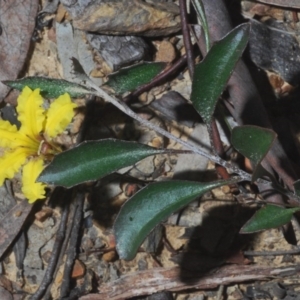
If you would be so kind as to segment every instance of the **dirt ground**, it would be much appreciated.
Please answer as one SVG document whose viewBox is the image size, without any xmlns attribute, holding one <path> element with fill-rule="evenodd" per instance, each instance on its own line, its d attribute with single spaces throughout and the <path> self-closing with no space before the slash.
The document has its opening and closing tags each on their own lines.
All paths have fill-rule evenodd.
<svg viewBox="0 0 300 300">
<path fill-rule="evenodd" d="M 213 163 L 200 155 L 166 154 L 149 157 L 130 167 L 93 182 L 71 189 L 49 186 L 46 199 L 29 205 L 21 191 L 20 173 L 0 187 L 0 256 L 0 299 L 101 299 L 105 300 L 138 299 L 158 300 L 243 299 L 300 299 L 299 271 L 300 267 L 299 249 L 300 229 L 297 213 L 289 225 L 247 235 L 239 234 L 241 228 L 264 202 L 264 197 L 253 184 L 245 183 L 238 186 L 225 186 L 212 190 L 163 222 L 147 237 L 135 258 L 130 261 L 120 260 L 116 251 L 113 224 L 120 208 L 125 201 L 148 182 L 169 179 L 193 180 L 206 182 L 220 178 Z M 80 83 L 81 79 L 74 77 L 73 57 L 77 59 L 86 72 L 98 86 L 105 83 L 109 74 L 142 61 L 164 62 L 169 68 L 180 62 L 180 66 L 153 86 L 146 86 L 144 90 L 123 95 L 123 99 L 137 114 L 182 139 L 210 148 L 210 140 L 205 126 L 191 105 L 190 98 L 192 82 L 186 62 L 178 1 L 151 1 L 85 1 L 74 1 L 0 0 L 0 81 L 17 79 L 30 76 L 50 77 Z M 225 3 L 229 13 L 220 17 L 220 12 L 215 9 L 215 19 L 231 22 L 235 26 L 244 22 L 250 22 L 252 31 L 244 58 L 268 114 L 264 118 L 269 119 L 298 175 L 300 158 L 299 152 L 300 112 L 299 102 L 300 56 L 300 4 L 295 1 L 268 1 L 214 0 L 210 3 Z M 94 96 L 74 99 L 78 106 L 73 122 L 60 137 L 60 142 L 70 148 L 83 141 L 113 138 L 135 141 L 159 148 L 182 149 L 181 145 L 160 135 L 127 116 L 112 105 Z M 12 122 L 16 121 L 15 109 L 18 92 L 0 83 L 1 117 Z M 217 122 L 226 158 L 251 173 L 251 165 L 233 149 L 223 121 Z M 193 43 L 197 44 L 200 26 L 190 26 Z M 196 64 L 202 59 L 199 48 L 194 51 Z M 226 120 L 234 126 L 236 120 L 227 112 Z M 188 23 L 196 25 L 197 19 L 193 11 Z M 203 2 L 206 7 L 210 5 L 208 0 Z M 53 100 L 48 99 L 45 106 Z"/>
</svg>

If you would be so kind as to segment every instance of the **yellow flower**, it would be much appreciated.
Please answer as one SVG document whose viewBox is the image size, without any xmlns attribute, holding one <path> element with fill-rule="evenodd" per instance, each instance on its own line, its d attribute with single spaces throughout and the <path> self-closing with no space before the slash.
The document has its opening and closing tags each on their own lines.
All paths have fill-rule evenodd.
<svg viewBox="0 0 300 300">
<path fill-rule="evenodd" d="M 10 124 L 8 121 L 0 120 L 0 147 L 4 148 L 4 154 L 0 159 L 0 187 L 6 178 L 11 179 L 23 166 L 22 177 L 22 192 L 30 203 L 45 197 L 45 184 L 35 181 L 44 167 L 44 163 L 51 161 L 54 155 L 61 152 L 61 148 L 53 140 L 57 135 L 61 134 L 72 120 L 76 104 L 72 103 L 69 94 L 62 95 L 51 104 L 48 110 L 43 109 L 43 99 L 40 94 L 40 89 L 35 89 L 33 92 L 29 87 L 25 87 L 18 98 L 18 107 L 17 105 L 18 120 L 22 123 L 19 129 L 14 125 Z"/>
</svg>

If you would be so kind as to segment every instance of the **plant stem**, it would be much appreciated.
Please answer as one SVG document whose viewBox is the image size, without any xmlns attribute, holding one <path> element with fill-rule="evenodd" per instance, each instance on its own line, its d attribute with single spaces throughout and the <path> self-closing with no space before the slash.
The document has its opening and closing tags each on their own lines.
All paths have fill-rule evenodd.
<svg viewBox="0 0 300 300">
<path fill-rule="evenodd" d="M 91 94 L 98 96 L 109 102 L 118 108 L 127 115 L 136 120 L 145 126 L 168 138 L 173 140 L 182 145 L 194 153 L 201 155 L 205 157 L 215 163 L 227 169 L 232 173 L 238 174 L 240 178 L 238 181 L 252 181 L 252 175 L 240 169 L 236 166 L 224 160 L 218 156 L 210 152 L 208 152 L 199 146 L 195 146 L 178 138 L 167 131 L 142 118 L 133 111 L 131 109 L 126 103 L 122 102 L 118 99 L 110 95 L 105 91 L 87 78 L 88 79 L 86 83 L 97 92 L 91 91 Z M 295 195 L 277 184 L 273 182 L 273 188 L 279 192 L 284 194 L 299 203 L 300 202 L 300 198 Z M 270 181 L 260 178 L 255 181 L 258 183 L 266 184 L 270 184 Z"/>
<path fill-rule="evenodd" d="M 212 120 L 211 124 L 206 124 L 209 126 L 207 126 L 211 141 L 212 147 L 213 145 L 213 150 L 215 153 L 217 155 L 222 158 L 224 158 L 224 150 L 217 125 L 216 120 L 215 118 L 212 118 Z M 230 176 L 227 171 L 226 168 L 222 167 L 223 166 L 216 165 L 216 170 L 219 175 L 224 179 L 228 179 Z"/>
<path fill-rule="evenodd" d="M 123 99 L 124 102 L 129 102 L 129 100 L 133 98 L 137 98 L 139 96 L 143 93 L 150 90 L 152 88 L 156 86 L 160 85 L 165 82 L 172 76 L 173 76 L 178 73 L 178 71 L 186 65 L 187 61 L 187 54 L 184 54 L 173 64 L 169 67 L 165 68 L 162 72 L 152 79 L 150 82 L 143 85 L 139 87 L 130 94 L 124 98 Z M 194 44 L 193 46 L 194 50 L 196 48 Z"/>
<path fill-rule="evenodd" d="M 101 88 L 99 87 L 90 80 L 86 83 L 97 92 L 90 92 L 95 95 L 100 97 L 109 102 L 118 108 L 127 115 L 143 124 L 145 126 L 168 138 L 173 140 L 195 153 L 203 156 L 207 158 L 213 162 L 224 167 L 228 169 L 233 173 L 238 174 L 241 178 L 243 180 L 247 181 L 251 181 L 251 175 L 228 162 L 222 159 L 218 156 L 214 154 L 210 153 L 203 149 L 195 146 L 178 138 L 172 134 L 165 130 L 144 119 L 138 115 L 126 104 L 118 99 L 110 95 Z"/>
<path fill-rule="evenodd" d="M 193 78 L 194 70 L 194 63 L 195 65 L 194 59 L 192 42 L 191 41 L 189 28 L 188 23 L 187 5 L 187 1 L 185 0 L 179 0 L 180 12 L 182 30 L 184 43 L 186 51 L 187 57 L 187 61 L 190 77 L 191 78 Z"/>
</svg>

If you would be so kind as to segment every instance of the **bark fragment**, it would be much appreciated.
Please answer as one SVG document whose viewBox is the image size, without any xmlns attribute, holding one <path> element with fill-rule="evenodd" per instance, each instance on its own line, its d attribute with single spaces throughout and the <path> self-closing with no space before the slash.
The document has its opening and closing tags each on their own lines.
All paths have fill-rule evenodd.
<svg viewBox="0 0 300 300">
<path fill-rule="evenodd" d="M 85 31 L 97 32 L 102 34 L 115 35 L 131 35 L 154 36 L 163 36 L 178 32 L 181 27 L 179 13 L 179 7 L 173 3 L 167 2 L 146 2 L 139 0 L 126 1 L 122 0 L 113 0 L 91 1 L 83 3 L 80 2 L 73 4 L 74 1 L 68 0 L 63 0 L 62 3 L 73 18 L 73 23 L 74 27 Z"/>
</svg>

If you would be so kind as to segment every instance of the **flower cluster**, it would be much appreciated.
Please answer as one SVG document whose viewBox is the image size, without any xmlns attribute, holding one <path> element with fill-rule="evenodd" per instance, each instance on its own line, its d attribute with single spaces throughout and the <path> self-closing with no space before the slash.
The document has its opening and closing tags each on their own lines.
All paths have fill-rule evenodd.
<svg viewBox="0 0 300 300">
<path fill-rule="evenodd" d="M 19 129 L 8 121 L 0 120 L 0 147 L 4 148 L 4 153 L 0 159 L 0 185 L 2 185 L 5 179 L 11 179 L 22 167 L 22 192 L 30 203 L 45 197 L 45 184 L 35 181 L 44 168 L 44 164 L 52 160 L 53 156 L 61 152 L 60 146 L 55 143 L 53 139 L 64 131 L 71 121 L 74 116 L 76 104 L 72 102 L 70 97 L 67 93 L 52 102 L 48 110 L 43 108 L 43 99 L 40 93 L 40 89 L 35 89 L 33 92 L 29 87 L 25 87 L 18 98 L 18 104 L 16 108 L 21 125 Z"/>
</svg>

